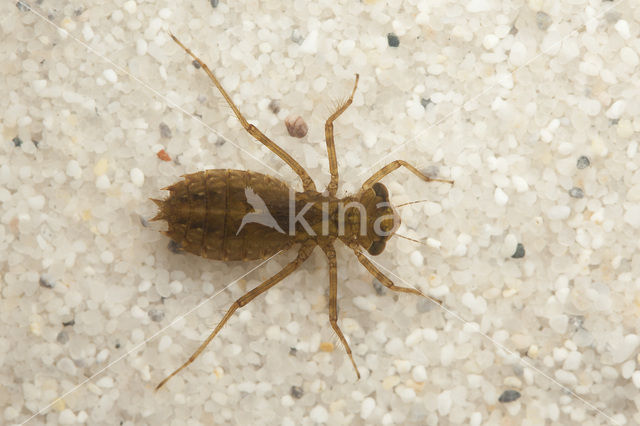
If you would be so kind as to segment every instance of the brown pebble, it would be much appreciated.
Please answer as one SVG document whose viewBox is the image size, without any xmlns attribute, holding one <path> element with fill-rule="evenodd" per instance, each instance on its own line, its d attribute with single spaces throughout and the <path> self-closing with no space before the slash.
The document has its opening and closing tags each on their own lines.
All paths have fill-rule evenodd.
<svg viewBox="0 0 640 426">
<path fill-rule="evenodd" d="M 171 161 L 171 157 L 168 155 L 164 149 L 159 150 L 157 153 L 158 158 L 159 158 L 164 161 Z"/>
<path fill-rule="evenodd" d="M 306 123 L 302 117 L 298 116 L 291 115 L 285 118 L 285 124 L 287 128 L 289 135 L 297 138 L 301 138 L 307 135 L 308 127 Z"/>
<path fill-rule="evenodd" d="M 322 342 L 319 347 L 320 351 L 327 352 L 331 352 L 334 350 L 334 346 L 332 342 Z"/>
</svg>

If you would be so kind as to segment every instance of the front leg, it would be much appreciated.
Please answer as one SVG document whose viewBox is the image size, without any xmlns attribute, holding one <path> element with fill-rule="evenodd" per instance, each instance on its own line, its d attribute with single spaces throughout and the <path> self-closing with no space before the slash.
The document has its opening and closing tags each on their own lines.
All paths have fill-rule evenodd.
<svg viewBox="0 0 640 426">
<path fill-rule="evenodd" d="M 328 189 L 330 195 L 335 196 L 338 188 L 338 182 L 339 178 L 333 130 L 333 122 L 351 105 L 359 80 L 359 74 L 356 74 L 354 86 L 351 94 L 349 98 L 337 108 L 335 112 L 328 118 L 325 124 L 325 135 L 330 169 L 331 179 L 327 189 Z"/>
<path fill-rule="evenodd" d="M 405 167 L 415 175 L 421 179 L 427 182 L 435 181 L 440 182 L 448 183 L 453 185 L 454 181 L 450 180 L 442 179 L 431 178 L 427 176 L 421 172 L 415 167 L 403 160 L 395 160 L 379 170 L 363 183 L 362 190 L 366 190 L 374 185 L 377 182 L 390 173 L 401 167 Z"/>
<path fill-rule="evenodd" d="M 360 250 L 357 245 L 350 245 L 350 247 L 354 252 L 360 263 L 376 278 L 385 286 L 391 290 L 398 292 L 410 293 L 422 296 L 442 306 L 442 301 L 431 296 L 426 295 L 417 289 L 408 287 L 396 286 L 393 281 L 383 274 Z"/>
</svg>

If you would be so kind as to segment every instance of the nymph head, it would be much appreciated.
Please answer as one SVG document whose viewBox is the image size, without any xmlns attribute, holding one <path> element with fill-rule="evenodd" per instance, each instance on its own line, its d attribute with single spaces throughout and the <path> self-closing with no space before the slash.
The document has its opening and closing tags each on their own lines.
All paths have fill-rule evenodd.
<svg viewBox="0 0 640 426">
<path fill-rule="evenodd" d="M 359 245 L 363 247 L 370 255 L 377 255 L 383 252 L 387 242 L 399 227 L 401 223 L 401 219 L 389 201 L 389 194 L 387 188 L 381 183 L 377 182 L 363 192 L 361 195 L 360 201 L 365 208 L 367 214 L 366 219 L 367 220 L 366 235 L 361 235 L 358 240 Z"/>
</svg>

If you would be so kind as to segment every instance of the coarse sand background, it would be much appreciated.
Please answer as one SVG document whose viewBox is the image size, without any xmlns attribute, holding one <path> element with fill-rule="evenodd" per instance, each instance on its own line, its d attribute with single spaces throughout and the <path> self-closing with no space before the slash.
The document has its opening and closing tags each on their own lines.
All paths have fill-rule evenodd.
<svg viewBox="0 0 640 426">
<path fill-rule="evenodd" d="M 0 424 L 181 425 L 275 425 L 348 424 L 449 425 L 640 424 L 640 253 L 640 101 L 640 3 L 634 0 L 511 1 L 345 0 L 291 1 L 34 1 L 0 3 Z M 424 245 L 394 237 L 376 261 L 398 285 L 413 286 L 445 302 L 441 308 L 418 296 L 390 292 L 368 274 L 349 250 L 339 245 L 339 325 L 349 341 L 362 376 L 359 381 L 328 321 L 328 264 L 320 249 L 289 278 L 238 311 L 201 356 L 157 393 L 153 388 L 192 354 L 235 299 L 275 273 L 296 254 L 283 252 L 267 262 L 227 263 L 174 253 L 160 223 L 147 223 L 157 210 L 149 198 L 161 198 L 180 175 L 210 168 L 246 169 L 274 175 L 301 190 L 299 179 L 282 161 L 246 134 L 207 77 L 169 36 L 171 31 L 212 68 L 246 117 L 298 160 L 323 189 L 330 180 L 323 127 L 336 102 L 351 93 L 355 72 L 361 77 L 353 104 L 335 123 L 341 196 L 356 191 L 365 179 L 390 160 L 405 159 L 430 175 L 456 180 L 454 185 L 424 182 L 402 169 L 384 178 L 394 203 L 430 200 L 401 208 L 401 234 L 424 241 Z M 309 134 L 299 140 L 288 135 L 283 121 L 293 113 L 309 124 Z"/>
</svg>

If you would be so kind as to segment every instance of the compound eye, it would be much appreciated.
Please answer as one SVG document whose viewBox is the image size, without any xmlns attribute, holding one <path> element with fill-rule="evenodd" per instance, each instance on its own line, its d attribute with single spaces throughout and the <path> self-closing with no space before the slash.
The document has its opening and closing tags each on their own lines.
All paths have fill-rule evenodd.
<svg viewBox="0 0 640 426">
<path fill-rule="evenodd" d="M 373 256 L 378 255 L 384 251 L 386 245 L 386 241 L 374 241 L 371 245 L 367 251 Z"/>
<path fill-rule="evenodd" d="M 388 191 L 386 187 L 382 184 L 378 182 L 372 186 L 372 188 L 377 196 L 381 197 L 386 200 L 387 198 L 388 200 Z"/>
</svg>

